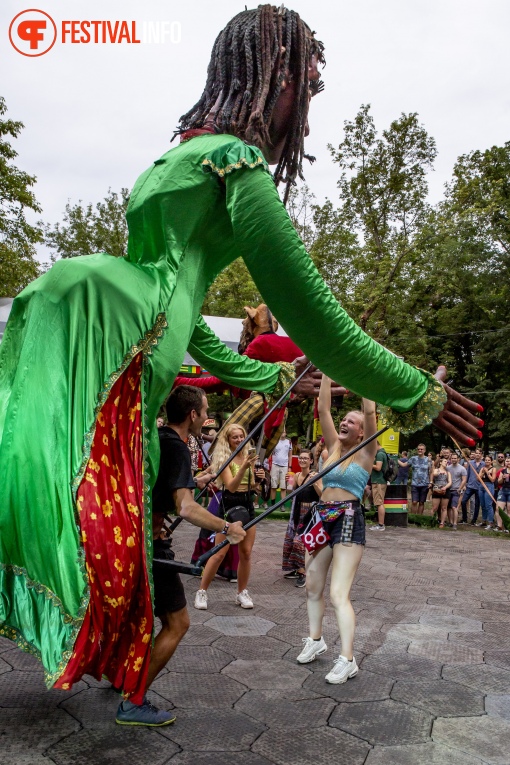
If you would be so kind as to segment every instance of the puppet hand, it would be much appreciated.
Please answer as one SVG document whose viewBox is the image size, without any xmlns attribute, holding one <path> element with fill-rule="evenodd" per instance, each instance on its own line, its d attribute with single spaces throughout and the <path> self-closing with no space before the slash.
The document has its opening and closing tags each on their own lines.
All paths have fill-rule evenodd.
<svg viewBox="0 0 510 765">
<path fill-rule="evenodd" d="M 318 397 L 319 393 L 322 376 L 322 372 L 312 365 L 309 370 L 303 377 L 293 390 L 296 395 L 307 397 Z M 309 362 L 307 356 L 303 356 L 295 359 L 296 378 L 304 371 Z M 331 397 L 337 397 L 347 395 L 348 391 L 344 387 L 332 382 L 331 389 Z"/>
<path fill-rule="evenodd" d="M 441 365 L 437 370 L 434 376 L 442 383 L 448 397 L 445 405 L 442 411 L 432 423 L 463 445 L 474 447 L 477 441 L 482 437 L 482 432 L 478 429 L 484 426 L 484 421 L 478 417 L 479 412 L 483 412 L 483 407 L 459 393 L 445 383 L 447 375 L 446 367 Z"/>
</svg>

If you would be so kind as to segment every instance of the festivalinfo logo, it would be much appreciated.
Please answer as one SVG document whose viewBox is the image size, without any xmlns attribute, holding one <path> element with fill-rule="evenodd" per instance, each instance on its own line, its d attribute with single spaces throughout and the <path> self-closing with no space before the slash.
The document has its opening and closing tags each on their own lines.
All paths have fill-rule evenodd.
<svg viewBox="0 0 510 765">
<path fill-rule="evenodd" d="M 181 23 L 174 21 L 145 21 L 125 20 L 67 19 L 56 22 L 47 12 L 37 9 L 27 9 L 17 14 L 12 20 L 9 27 L 9 38 L 12 45 L 17 52 L 25 56 L 34 57 L 42 56 L 50 51 L 57 41 L 64 45 L 159 44 L 169 43 L 177 44 L 181 42 Z"/>
</svg>

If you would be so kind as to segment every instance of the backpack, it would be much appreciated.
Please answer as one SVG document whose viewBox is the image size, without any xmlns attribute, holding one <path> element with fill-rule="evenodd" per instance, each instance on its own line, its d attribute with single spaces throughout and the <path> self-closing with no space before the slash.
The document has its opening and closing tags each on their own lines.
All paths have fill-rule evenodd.
<svg viewBox="0 0 510 765">
<path fill-rule="evenodd" d="M 398 472 L 398 464 L 397 460 L 392 459 L 389 455 L 385 455 L 387 456 L 387 464 L 386 468 L 383 472 L 384 479 L 388 482 L 392 483 L 396 479 Z"/>
</svg>

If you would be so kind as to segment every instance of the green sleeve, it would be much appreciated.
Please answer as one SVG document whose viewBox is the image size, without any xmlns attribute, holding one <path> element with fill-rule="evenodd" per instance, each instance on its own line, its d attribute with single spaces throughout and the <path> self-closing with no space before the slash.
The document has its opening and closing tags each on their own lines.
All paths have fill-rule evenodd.
<svg viewBox="0 0 510 765">
<path fill-rule="evenodd" d="M 244 355 L 239 355 L 226 346 L 213 332 L 201 315 L 197 322 L 188 347 L 189 352 L 195 360 L 214 375 L 223 381 L 236 387 L 263 392 L 269 394 L 274 392 L 281 380 L 283 369 L 291 365 L 286 365 L 262 362 L 250 358 Z M 285 383 L 289 382 L 286 378 Z"/>
<path fill-rule="evenodd" d="M 441 412 L 446 397 L 440 384 L 430 375 L 403 362 L 363 332 L 347 314 L 324 283 L 293 226 L 268 173 L 242 169 L 225 176 L 227 206 L 231 220 L 236 248 L 244 260 L 263 298 L 291 338 L 318 367 L 334 380 L 356 393 L 392 409 L 385 412 L 387 421 L 407 432 L 423 427 Z M 397 416 L 411 411 L 410 415 Z"/>
</svg>

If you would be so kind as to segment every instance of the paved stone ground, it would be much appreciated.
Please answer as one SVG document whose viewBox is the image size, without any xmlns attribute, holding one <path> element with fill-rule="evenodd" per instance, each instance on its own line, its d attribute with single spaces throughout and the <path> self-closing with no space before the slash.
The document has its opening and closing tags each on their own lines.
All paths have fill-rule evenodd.
<svg viewBox="0 0 510 765">
<path fill-rule="evenodd" d="M 190 610 L 192 627 L 170 663 L 153 684 L 152 701 L 165 708 L 176 708 L 177 723 L 161 730 L 125 729 L 113 724 L 119 697 L 106 684 L 87 677 L 69 692 L 45 691 L 38 663 L 5 640 L 0 640 L 0 765 L 166 765 L 418 765 L 510 765 L 510 635 L 509 539 L 468 533 L 388 528 L 385 533 L 367 533 L 369 543 L 352 592 L 357 618 L 356 656 L 361 669 L 357 677 L 338 687 L 325 684 L 324 677 L 337 653 L 337 630 L 331 607 L 327 611 L 324 632 L 330 650 L 311 665 L 300 666 L 294 661 L 307 629 L 305 591 L 282 579 L 279 567 L 285 523 L 265 521 L 260 525 L 255 550 L 251 592 L 257 607 L 247 612 L 234 605 L 236 586 L 217 579 L 210 590 L 208 612 Z M 196 531 L 183 523 L 176 535 L 177 556 L 188 560 Z M 198 581 L 189 577 L 186 587 L 191 605 Z"/>
</svg>

